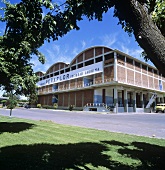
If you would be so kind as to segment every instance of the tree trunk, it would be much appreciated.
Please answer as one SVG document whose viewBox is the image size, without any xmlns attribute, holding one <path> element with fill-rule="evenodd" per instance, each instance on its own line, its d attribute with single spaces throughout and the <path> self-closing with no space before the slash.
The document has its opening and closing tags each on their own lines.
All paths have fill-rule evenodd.
<svg viewBox="0 0 165 170">
<path fill-rule="evenodd" d="M 165 77 L 165 38 L 157 27 L 153 22 L 151 18 L 148 14 L 144 6 L 141 4 L 136 0 L 116 0 L 114 1 L 116 9 L 120 11 L 125 21 L 129 23 L 133 29 L 135 37 L 140 46 L 143 48 L 147 55 L 147 56 L 156 67 L 163 76 Z"/>
<path fill-rule="evenodd" d="M 12 114 L 12 109 L 10 109 L 10 118 Z"/>
</svg>

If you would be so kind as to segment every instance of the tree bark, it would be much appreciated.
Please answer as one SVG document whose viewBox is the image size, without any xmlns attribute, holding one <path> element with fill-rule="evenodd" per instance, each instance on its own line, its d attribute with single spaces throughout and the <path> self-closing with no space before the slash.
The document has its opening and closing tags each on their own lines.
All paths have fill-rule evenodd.
<svg viewBox="0 0 165 170">
<path fill-rule="evenodd" d="M 10 109 L 10 118 L 12 114 L 12 109 Z"/>
<path fill-rule="evenodd" d="M 165 38 L 157 27 L 152 20 L 150 15 L 146 11 L 145 7 L 136 0 L 117 0 L 115 1 L 114 1 L 116 9 L 120 11 L 124 18 L 126 22 L 128 22 L 133 29 L 135 38 L 139 44 L 144 50 L 146 52 L 147 56 L 159 71 L 165 78 Z"/>
</svg>

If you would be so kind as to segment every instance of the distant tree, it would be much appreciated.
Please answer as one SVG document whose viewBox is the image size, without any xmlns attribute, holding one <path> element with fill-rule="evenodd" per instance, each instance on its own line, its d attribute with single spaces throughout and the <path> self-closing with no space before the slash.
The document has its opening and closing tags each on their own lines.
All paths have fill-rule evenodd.
<svg viewBox="0 0 165 170">
<path fill-rule="evenodd" d="M 38 102 L 38 99 L 37 92 L 34 93 L 29 95 L 29 105 L 35 105 L 36 106 Z"/>
<path fill-rule="evenodd" d="M 17 98 L 14 94 L 13 96 L 13 93 L 11 93 L 8 100 L 7 101 L 7 108 L 10 109 L 10 117 L 12 115 L 12 111 L 17 105 Z"/>
</svg>

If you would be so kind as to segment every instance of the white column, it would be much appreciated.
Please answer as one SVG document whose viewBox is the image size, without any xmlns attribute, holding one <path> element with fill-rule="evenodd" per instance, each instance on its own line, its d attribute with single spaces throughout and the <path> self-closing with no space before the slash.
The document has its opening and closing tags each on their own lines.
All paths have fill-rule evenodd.
<svg viewBox="0 0 165 170">
<path fill-rule="evenodd" d="M 102 83 L 104 83 L 104 63 L 105 59 L 103 55 L 102 57 L 103 64 L 102 62 L 103 66 L 101 67 L 103 67 L 102 78 Z M 103 49 L 103 53 L 104 55 L 104 47 Z"/>
<path fill-rule="evenodd" d="M 141 92 L 140 95 L 140 100 L 142 108 L 144 108 L 144 103 L 143 96 L 143 92 Z"/>
<path fill-rule="evenodd" d="M 136 92 L 133 92 L 133 109 L 135 113 L 136 111 Z"/>
<path fill-rule="evenodd" d="M 114 87 L 114 112 L 117 113 L 118 113 L 118 92 L 117 87 Z"/>
<path fill-rule="evenodd" d="M 114 81 L 117 81 L 117 54 L 118 53 L 114 52 Z"/>
<path fill-rule="evenodd" d="M 128 112 L 128 102 L 127 89 L 125 89 L 124 92 L 124 111 L 127 112 Z"/>
</svg>

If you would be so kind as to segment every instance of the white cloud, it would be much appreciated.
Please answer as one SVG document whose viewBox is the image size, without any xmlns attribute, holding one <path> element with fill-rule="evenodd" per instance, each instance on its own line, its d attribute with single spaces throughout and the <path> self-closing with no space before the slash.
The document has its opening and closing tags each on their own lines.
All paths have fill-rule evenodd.
<svg viewBox="0 0 165 170">
<path fill-rule="evenodd" d="M 41 64 L 38 60 L 38 57 L 34 56 L 33 55 L 33 59 L 30 61 L 34 64 L 33 68 L 35 72 L 37 71 L 41 71 L 46 72 L 53 64 L 57 62 L 61 62 L 70 63 L 71 61 L 74 57 L 74 56 L 70 51 L 72 50 L 67 47 L 69 46 L 61 46 L 54 44 L 48 45 L 50 44 L 45 44 L 40 50 L 45 56 L 46 60 L 45 64 Z M 73 56 L 68 56 L 71 55 Z"/>
<path fill-rule="evenodd" d="M 83 50 L 86 46 L 86 42 L 84 40 L 80 43 L 82 43 L 82 48 Z"/>
<path fill-rule="evenodd" d="M 128 47 L 123 44 L 121 44 L 121 46 L 119 50 L 120 50 L 125 53 L 131 56 L 135 57 L 139 59 L 141 59 L 140 56 L 142 52 L 143 51 L 140 47 L 135 49 L 136 48 L 131 48 L 131 46 Z"/>
<path fill-rule="evenodd" d="M 75 47 L 72 52 L 73 56 L 76 56 L 79 52 L 77 51 L 79 51 L 77 47 Z"/>
<path fill-rule="evenodd" d="M 116 43 L 117 39 L 117 37 L 118 33 L 113 33 L 115 34 L 105 34 L 104 36 L 100 37 L 101 41 L 104 46 L 107 46 L 112 48 L 112 46 Z"/>
</svg>

